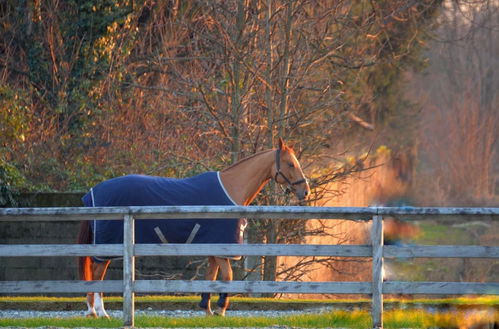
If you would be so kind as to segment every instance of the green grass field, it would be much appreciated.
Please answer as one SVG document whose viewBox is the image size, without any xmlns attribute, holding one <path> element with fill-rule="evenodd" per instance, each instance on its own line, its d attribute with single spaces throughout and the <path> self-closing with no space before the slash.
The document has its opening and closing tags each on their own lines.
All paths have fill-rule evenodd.
<svg viewBox="0 0 499 329">
<path fill-rule="evenodd" d="M 409 300 L 387 299 L 384 305 L 401 306 L 400 309 L 395 308 L 384 313 L 384 328 L 449 328 L 458 327 L 466 324 L 470 326 L 479 323 L 499 323 L 499 296 L 473 298 L 469 297 L 430 299 L 415 299 Z M 285 326 L 300 328 L 367 328 L 371 326 L 371 318 L 368 310 L 359 309 L 351 311 L 340 310 L 319 314 L 312 314 L 275 317 L 241 317 L 231 316 L 223 318 L 219 317 L 196 317 L 182 318 L 150 316 L 137 316 L 135 324 L 138 328 L 155 327 L 171 328 L 182 327 L 186 328 L 241 327 L 256 327 Z M 82 317 L 73 318 L 0 319 L 0 327 L 62 327 L 69 328 L 78 327 L 117 328 L 122 326 L 122 319 L 89 319 Z M 290 307 L 299 305 L 308 307 L 339 304 L 356 304 L 360 300 L 305 300 L 269 299 L 234 297 L 234 304 L 253 304 L 264 305 L 268 309 L 278 309 L 285 305 Z M 84 305 L 84 299 L 79 297 L 58 298 L 50 297 L 0 297 L 0 308 L 6 309 L 13 305 L 17 306 L 24 304 L 28 307 L 36 303 L 63 303 Z M 177 306 L 195 304 L 199 299 L 194 296 L 179 297 L 165 296 L 137 296 L 136 308 L 140 308 L 141 304 L 160 303 L 171 303 Z M 417 305 L 443 305 L 456 307 L 453 311 L 430 312 L 423 309 L 412 308 Z M 458 310 L 462 305 L 482 307 L 471 313 L 468 309 Z M 107 302 L 121 303 L 121 297 L 108 297 Z M 369 300 L 361 300 L 363 304 Z"/>
<path fill-rule="evenodd" d="M 287 326 L 297 328 L 371 328 L 371 320 L 368 311 L 335 311 L 318 315 L 300 315 L 270 318 L 264 317 L 198 317 L 182 318 L 143 316 L 136 317 L 135 326 L 139 328 L 155 327 L 170 328 L 175 328 L 179 327 L 186 328 L 243 327 L 258 327 Z M 499 315 L 489 311 L 479 312 L 471 316 L 466 312 L 453 312 L 431 313 L 420 310 L 398 310 L 386 312 L 384 316 L 384 328 L 457 328 L 465 324 L 471 325 L 499 323 Z M 82 317 L 73 318 L 41 318 L 19 319 L 0 319 L 0 327 L 59 327 L 72 328 L 76 327 L 115 328 L 122 327 L 122 319 L 89 319 Z"/>
</svg>

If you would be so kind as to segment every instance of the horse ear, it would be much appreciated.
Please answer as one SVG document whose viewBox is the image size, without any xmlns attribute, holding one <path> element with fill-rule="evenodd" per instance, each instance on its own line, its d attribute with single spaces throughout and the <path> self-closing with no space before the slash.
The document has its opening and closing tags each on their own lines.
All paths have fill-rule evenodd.
<svg viewBox="0 0 499 329">
<path fill-rule="evenodd" d="M 282 138 L 280 136 L 279 138 L 279 149 L 281 149 L 281 150 L 285 148 L 286 146 Z"/>
</svg>

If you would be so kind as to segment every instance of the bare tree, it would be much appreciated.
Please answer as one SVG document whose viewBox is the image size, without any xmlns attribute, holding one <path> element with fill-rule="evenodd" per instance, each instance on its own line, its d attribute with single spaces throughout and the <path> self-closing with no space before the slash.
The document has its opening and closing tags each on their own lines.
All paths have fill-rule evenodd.
<svg viewBox="0 0 499 329">
<path fill-rule="evenodd" d="M 396 94 L 390 89 L 397 84 L 402 68 L 417 57 L 424 27 L 431 22 L 440 0 L 407 1 L 259 0 L 173 1 L 111 1 L 94 8 L 84 2 L 46 1 L 28 1 L 26 32 L 21 25 L 2 36 L 2 80 L 23 87 L 12 76 L 24 76 L 23 81 L 37 87 L 36 77 L 49 77 L 47 85 L 56 86 L 56 92 L 41 88 L 32 97 L 56 95 L 63 107 L 40 101 L 31 111 L 29 142 L 9 153 L 14 162 L 22 164 L 33 180 L 38 179 L 36 173 L 48 171 L 45 184 L 54 188 L 83 188 L 105 178 L 132 172 L 182 177 L 210 168 L 220 168 L 258 150 L 272 146 L 277 135 L 293 142 L 295 149 L 308 174 L 317 199 L 339 191 L 330 191 L 329 183 L 364 169 L 362 161 L 339 166 L 330 164 L 338 159 L 336 145 L 354 139 L 362 142 L 362 150 L 368 153 L 372 143 L 372 135 L 365 141 L 364 131 L 375 134 L 383 121 L 397 110 Z M 303 222 L 268 221 L 255 228 L 266 243 L 289 243 L 309 234 L 324 234 L 316 230 L 309 231 Z M 21 31 L 40 39 L 39 50 L 47 55 L 40 68 L 50 68 L 49 72 L 35 76 L 26 69 L 33 60 L 9 44 Z M 87 30 L 75 30 L 70 43 L 62 42 L 65 5 L 76 18 L 82 18 Z M 257 202 L 283 204 L 292 202 L 291 197 L 272 186 Z M 267 258 L 264 263 L 266 279 L 274 279 L 277 273 L 276 259 Z M 11 7 L 2 14 L 6 22 L 12 22 Z M 59 155 L 54 164 L 46 160 L 51 153 Z M 67 128 L 76 123 L 80 124 L 72 136 Z M 21 64 L 19 68 L 12 62 L 18 52 Z M 102 36 L 86 43 L 98 31 Z M 80 64 L 82 71 L 71 70 Z M 70 90 L 82 92 L 68 95 Z"/>
<path fill-rule="evenodd" d="M 428 188 L 441 193 L 436 205 L 463 204 L 487 204 L 495 195 L 495 178 L 499 169 L 493 165 L 498 160 L 499 114 L 497 110 L 499 100 L 496 91 L 499 87 L 499 74 L 497 70 L 499 63 L 499 23 L 499 4 L 487 1 L 471 3 L 448 1 L 446 5 L 440 28 L 437 33 L 430 56 L 431 64 L 424 79 L 417 80 L 416 87 L 424 93 L 419 97 L 423 110 L 423 115 L 420 150 L 427 167 L 431 169 L 431 179 L 420 180 L 426 185 L 419 188 Z M 431 202 L 425 199 L 425 204 Z"/>
</svg>

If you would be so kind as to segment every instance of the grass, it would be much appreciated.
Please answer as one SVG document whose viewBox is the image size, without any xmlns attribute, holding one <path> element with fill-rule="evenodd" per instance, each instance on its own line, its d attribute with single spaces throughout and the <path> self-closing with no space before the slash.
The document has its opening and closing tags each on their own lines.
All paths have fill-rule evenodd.
<svg viewBox="0 0 499 329">
<path fill-rule="evenodd" d="M 256 303 L 269 302 L 274 304 L 278 304 L 282 303 L 287 304 L 300 303 L 323 303 L 346 302 L 359 302 L 359 299 L 333 299 L 335 300 L 327 299 L 287 299 L 265 298 L 239 297 L 235 296 L 231 297 L 231 301 L 234 301 L 250 303 Z M 0 303 L 5 302 L 84 302 L 85 297 L 60 297 L 38 296 L 0 296 Z M 200 296 L 180 296 L 158 295 L 150 295 L 142 296 L 135 296 L 135 302 L 187 302 L 189 303 L 199 301 Z M 121 302 L 123 298 L 120 296 L 106 296 L 106 301 Z M 360 301 L 368 301 L 367 299 Z"/>
<path fill-rule="evenodd" d="M 491 310 L 476 311 L 472 313 L 465 311 L 456 311 L 432 313 L 421 310 L 404 311 L 400 310 L 388 312 L 384 317 L 385 327 L 388 328 L 469 328 L 474 326 L 497 323 L 499 322 L 499 313 Z"/>
<path fill-rule="evenodd" d="M 137 316 L 135 322 L 135 327 L 151 327 L 174 328 L 178 327 L 187 328 L 201 327 L 205 328 L 224 327 L 265 327 L 281 325 L 304 328 L 329 328 L 333 327 L 362 328 L 367 328 L 372 324 L 368 312 L 364 311 L 354 311 L 352 312 L 340 311 L 333 312 L 321 315 L 300 315 L 270 318 L 266 317 L 200 317 L 180 318 L 149 316 Z M 63 327 L 67 328 L 82 327 L 105 328 L 117 328 L 122 326 L 122 319 L 89 319 L 81 317 L 76 318 L 58 318 L 0 319 L 0 326 L 23 327 Z"/>
<path fill-rule="evenodd" d="M 361 300 L 357 299 L 353 300 L 341 299 L 343 300 L 331 299 L 284 299 L 262 298 L 236 297 L 231 297 L 231 303 L 234 309 L 245 310 L 265 310 L 269 309 L 282 310 L 287 310 L 291 309 L 298 310 L 308 307 L 317 307 L 331 305 L 354 305 L 368 304 L 370 301 L 366 299 Z M 0 309 L 20 309 L 43 310 L 61 309 L 72 310 L 81 310 L 86 309 L 84 297 L 46 297 L 42 296 L 16 297 L 4 297 L 0 296 Z M 185 309 L 198 309 L 199 296 L 176 296 L 155 295 L 151 296 L 135 296 L 136 309 L 152 307 L 154 309 L 170 310 Z M 108 309 L 122 309 L 122 296 L 105 296 L 105 302 Z"/>
<path fill-rule="evenodd" d="M 452 305 L 456 306 L 463 305 L 474 305 L 490 307 L 499 305 L 499 296 L 490 295 L 490 296 L 467 297 L 465 296 L 461 297 L 447 298 L 416 298 L 408 300 L 392 299 L 385 299 L 385 302 L 401 302 L 417 304 L 428 305 Z"/>
<path fill-rule="evenodd" d="M 198 327 L 206 328 L 221 327 L 259 327 L 282 326 L 305 328 L 371 328 L 371 318 L 369 312 L 365 310 L 358 310 L 350 311 L 336 310 L 329 313 L 296 315 L 280 317 L 198 317 L 182 318 L 151 316 L 136 316 L 135 327 L 191 328 Z M 478 305 L 486 308 L 472 313 L 464 310 L 460 311 L 430 312 L 420 309 L 395 309 L 384 312 L 384 328 L 443 328 L 458 327 L 467 323 L 469 327 L 481 321 L 485 323 L 499 323 L 499 312 L 493 310 L 499 305 L 499 296 L 485 296 L 481 297 L 466 297 L 427 299 L 401 299 L 389 298 L 385 299 L 385 304 L 447 305 L 456 306 L 456 310 L 463 305 Z M 0 327 L 60 327 L 71 328 L 78 327 L 115 328 L 122 327 L 122 319 L 118 318 L 109 319 L 90 319 L 82 317 L 73 318 L 43 318 L 21 319 L 0 319 Z M 234 303 L 265 304 L 269 310 L 281 304 L 287 305 L 294 304 L 304 305 L 309 303 L 319 306 L 326 304 L 347 303 L 370 302 L 366 299 L 317 300 L 311 299 L 282 299 L 233 297 Z M 59 302 L 84 304 L 84 299 L 80 297 L 0 297 L 0 304 L 17 303 L 50 303 Z M 198 296 L 136 296 L 138 309 L 141 303 L 178 303 L 195 304 L 198 300 Z M 108 297 L 107 301 L 121 302 L 121 297 Z"/>
<path fill-rule="evenodd" d="M 499 306 L 499 296 L 492 295 L 488 296 L 463 296 L 448 298 L 413 298 L 409 299 L 391 298 L 384 297 L 384 304 L 396 303 L 427 305 L 469 305 L 492 306 Z M 238 297 L 231 297 L 231 303 L 240 303 L 262 305 L 272 309 L 272 305 L 276 306 L 283 305 L 304 304 L 323 305 L 348 304 L 371 303 L 369 299 L 301 299 L 286 299 L 264 298 Z M 19 304 L 26 303 L 72 303 L 85 304 L 85 297 L 59 297 L 37 296 L 0 296 L 0 305 L 3 304 L 15 303 Z M 180 296 L 154 295 L 140 296 L 135 296 L 135 302 L 139 305 L 142 303 L 169 303 L 176 304 L 183 303 L 196 305 L 199 301 L 199 296 Z M 105 296 L 106 303 L 122 303 L 122 297 L 120 296 Z"/>
<path fill-rule="evenodd" d="M 417 239 L 417 243 L 424 245 L 426 244 L 431 245 L 461 245 L 472 244 L 475 242 L 470 234 L 465 229 L 453 227 L 447 224 L 445 225 L 437 222 L 429 221 L 425 221 L 420 224 L 420 228 L 422 233 L 420 237 Z"/>
<path fill-rule="evenodd" d="M 183 318 L 140 316 L 136 317 L 135 326 L 139 328 L 153 327 L 172 328 L 201 328 L 228 327 L 236 328 L 241 327 L 259 327 L 282 326 L 305 328 L 368 328 L 373 326 L 368 311 L 335 311 L 323 314 L 301 315 L 271 318 L 265 317 L 197 317 Z M 464 325 L 468 327 L 479 323 L 484 324 L 499 322 L 499 315 L 491 311 L 479 311 L 472 315 L 466 312 L 453 312 L 431 313 L 421 310 L 396 310 L 386 312 L 384 316 L 384 328 L 445 328 L 460 327 Z M 115 328 L 122 327 L 122 319 L 89 319 L 81 317 L 73 318 L 41 318 L 19 319 L 0 319 L 0 326 L 17 327 L 59 327 L 72 328 L 76 327 Z"/>
<path fill-rule="evenodd" d="M 229 317 L 221 318 L 217 317 L 181 318 L 142 317 L 137 319 L 136 325 L 143 327 L 201 327 L 253 327 L 265 327 L 281 325 L 304 328 L 349 327 L 354 328 L 367 328 L 370 324 L 370 319 L 368 314 L 363 311 L 348 312 L 344 311 L 340 311 L 321 315 L 300 315 L 270 318 L 266 317 Z"/>
</svg>

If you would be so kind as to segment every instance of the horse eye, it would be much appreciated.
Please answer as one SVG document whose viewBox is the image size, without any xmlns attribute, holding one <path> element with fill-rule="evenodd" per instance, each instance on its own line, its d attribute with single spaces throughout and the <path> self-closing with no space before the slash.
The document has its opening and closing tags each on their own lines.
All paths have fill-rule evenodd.
<svg viewBox="0 0 499 329">
<path fill-rule="evenodd" d="M 290 162 L 289 164 L 288 162 L 288 166 L 291 168 L 295 168 L 294 164 Z"/>
</svg>

